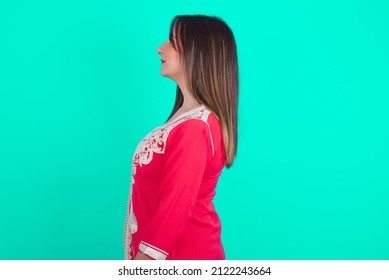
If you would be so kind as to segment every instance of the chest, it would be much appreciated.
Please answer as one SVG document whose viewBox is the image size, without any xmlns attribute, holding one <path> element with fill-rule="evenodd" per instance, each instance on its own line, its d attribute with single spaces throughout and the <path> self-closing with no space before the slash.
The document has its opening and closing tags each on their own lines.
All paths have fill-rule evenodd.
<svg viewBox="0 0 389 280">
<path fill-rule="evenodd" d="M 182 114 L 183 114 L 183 112 L 179 110 L 167 121 L 169 122 L 176 119 L 178 117 Z"/>
</svg>

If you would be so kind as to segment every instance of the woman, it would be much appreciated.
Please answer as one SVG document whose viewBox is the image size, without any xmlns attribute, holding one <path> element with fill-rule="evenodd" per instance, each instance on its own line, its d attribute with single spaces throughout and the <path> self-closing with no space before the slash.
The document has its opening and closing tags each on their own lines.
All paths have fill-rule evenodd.
<svg viewBox="0 0 389 280">
<path fill-rule="evenodd" d="M 132 172 L 128 208 L 125 222 L 124 239 L 125 259 L 157 259 L 161 260 L 178 259 L 226 259 L 221 241 L 221 224 L 212 202 L 218 180 L 224 166 L 231 168 L 237 149 L 238 70 L 236 45 L 232 31 L 220 18 L 201 15 L 174 16 L 170 28 L 169 39 L 158 48 L 157 52 L 162 58 L 161 75 L 168 77 L 177 83 L 176 100 L 172 111 L 165 124 L 155 129 L 145 136 L 137 146 L 132 161 Z"/>
</svg>

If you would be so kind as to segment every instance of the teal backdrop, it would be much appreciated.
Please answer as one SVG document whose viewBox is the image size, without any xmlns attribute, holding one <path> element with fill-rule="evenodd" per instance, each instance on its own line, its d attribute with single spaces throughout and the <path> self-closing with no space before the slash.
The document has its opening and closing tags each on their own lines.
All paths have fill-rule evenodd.
<svg viewBox="0 0 389 280">
<path fill-rule="evenodd" d="M 132 156 L 138 142 L 151 130 L 165 122 L 174 104 L 176 83 L 160 74 L 160 58 L 155 49 L 167 39 L 170 21 L 176 14 L 196 14 L 215 15 L 224 19 L 234 32 L 238 48 L 240 82 L 239 103 L 238 152 L 233 167 L 224 169 L 218 184 L 215 204 L 222 221 L 222 237 L 227 259 L 389 259 L 389 3 L 383 0 L 273 1 L 100 1 L 29 1 L 3 1 L 0 5 L 0 119 L 1 125 L 0 152 L 0 259 L 118 259 L 124 259 L 122 243 L 126 205 L 128 198 Z"/>
</svg>

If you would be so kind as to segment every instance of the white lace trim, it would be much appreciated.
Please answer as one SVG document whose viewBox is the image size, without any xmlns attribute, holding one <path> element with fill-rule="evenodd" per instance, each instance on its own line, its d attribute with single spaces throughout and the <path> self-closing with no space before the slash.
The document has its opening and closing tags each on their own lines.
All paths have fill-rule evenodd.
<svg viewBox="0 0 389 280">
<path fill-rule="evenodd" d="M 141 241 L 139 245 L 139 251 L 154 258 L 154 259 L 161 260 L 165 260 L 168 255 L 168 253 L 163 250 L 162 250 L 143 241 Z"/>
<path fill-rule="evenodd" d="M 213 157 L 215 153 L 214 149 L 214 145 L 212 135 L 209 124 L 208 124 L 207 120 L 210 113 L 210 111 L 206 110 L 203 113 L 203 114 L 201 118 L 207 125 L 208 126 L 209 134 L 211 139 L 212 151 L 212 157 Z"/>
</svg>

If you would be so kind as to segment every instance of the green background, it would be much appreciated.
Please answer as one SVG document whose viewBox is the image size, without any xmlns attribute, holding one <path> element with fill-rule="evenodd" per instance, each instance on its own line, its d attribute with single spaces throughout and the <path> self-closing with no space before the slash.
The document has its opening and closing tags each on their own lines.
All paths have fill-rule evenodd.
<svg viewBox="0 0 389 280">
<path fill-rule="evenodd" d="M 123 259 L 122 239 L 131 168 L 131 159 L 137 143 L 152 129 L 164 123 L 174 104 L 176 83 L 160 74 L 160 58 L 155 49 L 167 39 L 170 21 L 176 14 L 200 14 L 221 16 L 233 30 L 238 48 L 240 78 L 238 155 L 231 169 L 224 169 L 218 184 L 215 204 L 222 221 L 222 238 L 228 259 L 389 259 L 389 253 L 389 26 L 387 1 L 181 1 L 45 1 L 3 1 L 0 5 L 0 92 L 1 152 L 0 169 L 0 259 Z"/>
</svg>

